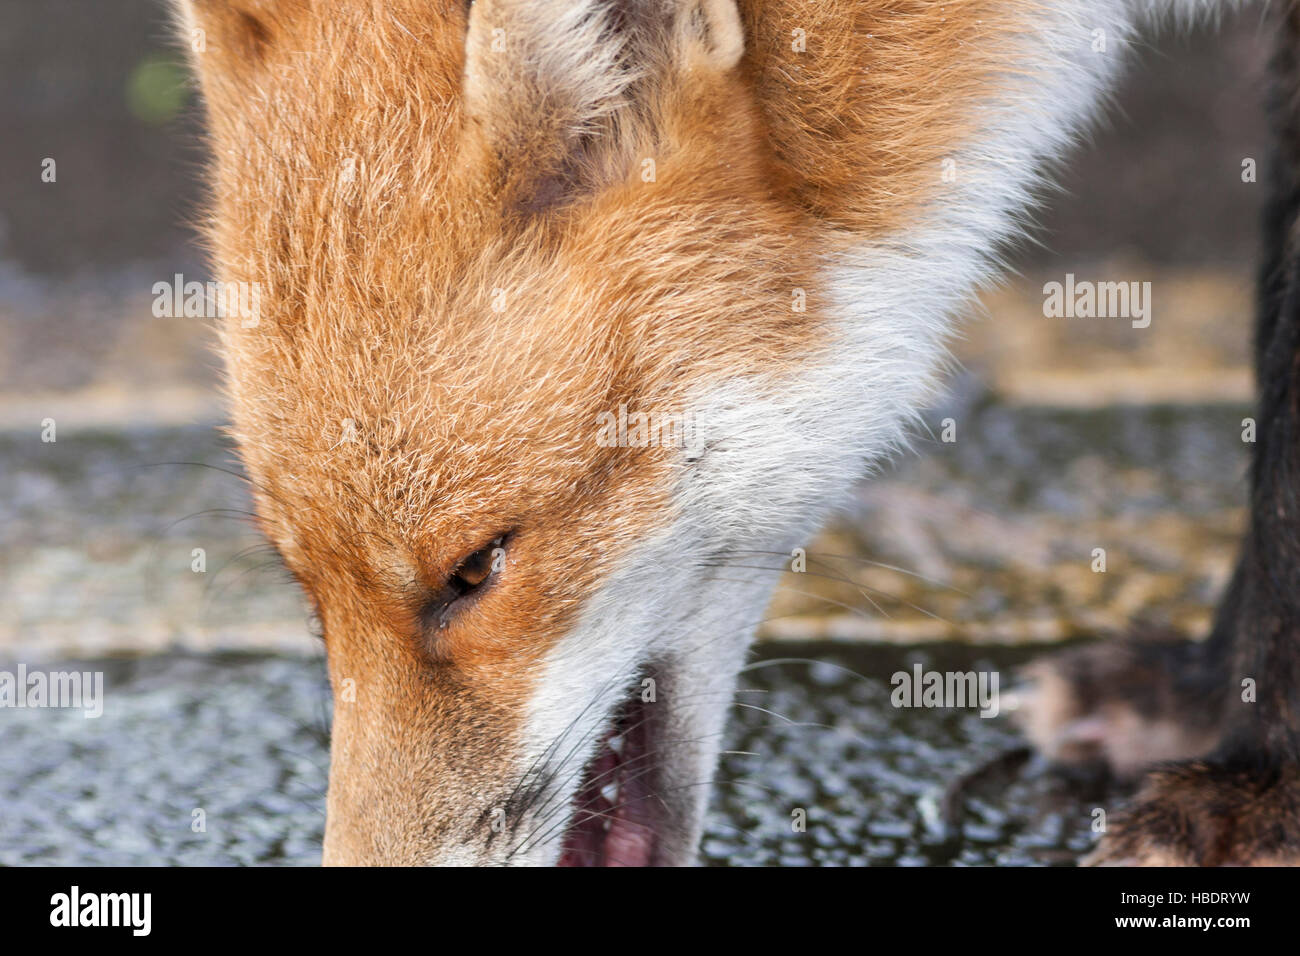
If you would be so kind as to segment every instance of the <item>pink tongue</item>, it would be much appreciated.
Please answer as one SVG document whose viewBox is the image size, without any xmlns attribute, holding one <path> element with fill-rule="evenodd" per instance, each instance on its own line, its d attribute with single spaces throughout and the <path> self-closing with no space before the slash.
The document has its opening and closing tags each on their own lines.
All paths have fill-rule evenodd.
<svg viewBox="0 0 1300 956">
<path fill-rule="evenodd" d="M 574 824 L 567 836 L 559 866 L 648 866 L 652 864 L 654 852 L 652 774 L 648 773 L 645 757 L 650 745 L 648 722 L 643 719 L 634 723 L 625 735 L 625 746 L 622 758 L 611 749 L 606 748 L 588 770 L 589 781 L 575 798 L 577 808 Z M 618 805 L 611 803 L 600 791 L 612 782 L 618 782 Z"/>
<path fill-rule="evenodd" d="M 628 764 L 618 770 L 620 784 L 619 805 L 613 812 L 613 820 L 604 840 L 602 865 L 639 867 L 652 865 L 654 849 L 654 803 L 658 798 L 652 793 L 654 774 L 650 773 L 647 757 L 651 746 L 649 721 L 639 714 L 624 734 L 625 743 L 623 759 Z"/>
<path fill-rule="evenodd" d="M 619 758 L 613 751 L 606 749 L 589 769 L 590 781 L 580 790 L 575 799 L 576 812 L 574 824 L 565 838 L 565 848 L 557 865 L 564 866 L 588 867 L 602 865 L 606 834 L 603 823 L 615 809 L 601 792 L 601 785 L 617 777 Z"/>
<path fill-rule="evenodd" d="M 653 846 L 653 834 L 649 827 L 625 819 L 622 810 L 606 835 L 603 850 L 603 865 L 611 867 L 642 867 L 651 865 Z"/>
</svg>

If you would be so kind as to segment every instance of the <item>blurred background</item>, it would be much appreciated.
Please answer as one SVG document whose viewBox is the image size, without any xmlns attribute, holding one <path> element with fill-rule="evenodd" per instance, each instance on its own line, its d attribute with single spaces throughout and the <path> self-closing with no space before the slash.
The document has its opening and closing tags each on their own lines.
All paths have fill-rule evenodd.
<svg viewBox="0 0 1300 956">
<path fill-rule="evenodd" d="M 1140 619 L 1201 633 L 1229 571 L 1245 513 L 1252 275 L 1263 183 L 1242 181 L 1243 161 L 1268 164 L 1261 103 L 1268 30 L 1256 11 L 1224 17 L 1223 29 L 1155 39 L 1130 71 L 1108 120 L 1066 164 L 1032 242 L 1008 252 L 1015 271 L 965 326 L 949 394 L 925 417 L 932 434 L 858 495 L 851 511 L 808 550 L 824 573 L 794 580 L 777 596 L 759 658 L 831 661 L 867 677 L 849 684 L 817 664 L 755 671 L 783 712 L 842 729 L 814 746 L 739 714 L 736 741 L 763 752 L 759 767 L 738 768 L 824 808 L 822 837 L 791 844 L 786 810 L 724 786 L 704 849 L 710 862 L 1069 862 L 1087 842 L 1067 809 L 1036 810 L 1022 818 L 977 805 L 956 835 L 939 833 L 927 803 L 943 774 L 1013 741 L 1011 731 L 962 715 L 906 716 L 885 706 L 891 669 L 919 659 L 1008 668 L 1043 646 L 1105 634 Z M 248 504 L 224 438 L 211 331 L 203 319 L 154 317 L 154 282 L 209 278 L 192 229 L 202 195 L 197 106 L 160 0 L 0 0 L 0 666 L 92 663 L 110 674 L 110 703 L 103 719 L 0 709 L 0 790 L 0 862 L 312 862 L 319 849 L 328 701 L 319 646 L 307 632 L 301 601 L 240 513 Z M 1086 280 L 1151 282 L 1152 324 L 1138 330 L 1124 320 L 1044 318 L 1042 285 L 1070 274 Z M 202 804 L 227 822 L 218 840 L 190 828 L 191 810 Z M 51 418 L 58 440 L 41 440 Z"/>
</svg>

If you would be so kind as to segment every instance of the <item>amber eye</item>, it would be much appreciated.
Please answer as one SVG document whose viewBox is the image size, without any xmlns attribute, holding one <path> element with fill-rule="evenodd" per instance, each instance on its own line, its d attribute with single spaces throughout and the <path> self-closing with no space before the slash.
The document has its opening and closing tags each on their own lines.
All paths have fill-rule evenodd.
<svg viewBox="0 0 1300 956">
<path fill-rule="evenodd" d="M 438 628 L 446 627 L 452 615 L 463 606 L 466 601 L 485 588 L 492 579 L 495 572 L 501 569 L 504 560 L 507 535 L 500 535 L 481 548 L 463 558 L 449 576 L 446 583 L 427 603 L 422 613 L 426 625 Z"/>
<path fill-rule="evenodd" d="M 464 559 L 452 574 L 449 580 L 450 585 L 457 590 L 459 594 L 464 594 L 481 586 L 492 575 L 504 538 L 499 536 L 486 546 L 474 552 Z"/>
</svg>

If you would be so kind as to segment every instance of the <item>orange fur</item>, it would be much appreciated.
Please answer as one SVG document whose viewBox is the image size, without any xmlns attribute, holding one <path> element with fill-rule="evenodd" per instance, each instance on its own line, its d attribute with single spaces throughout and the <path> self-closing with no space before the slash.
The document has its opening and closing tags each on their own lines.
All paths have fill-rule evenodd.
<svg viewBox="0 0 1300 956">
<path fill-rule="evenodd" d="M 1026 70 L 1013 41 L 1024 29 L 1025 16 L 1038 8 L 1032 0 L 960 0 L 939 3 L 928 0 L 740 0 L 749 38 L 747 67 L 754 96 L 764 120 L 770 147 L 799 204 L 818 217 L 861 235 L 877 235 L 914 223 L 919 209 L 935 199 L 943 160 L 953 155 L 973 133 L 978 114 L 969 107 L 997 91 L 1001 77 Z M 805 51 L 794 53 L 795 31 L 802 31 Z"/>
</svg>

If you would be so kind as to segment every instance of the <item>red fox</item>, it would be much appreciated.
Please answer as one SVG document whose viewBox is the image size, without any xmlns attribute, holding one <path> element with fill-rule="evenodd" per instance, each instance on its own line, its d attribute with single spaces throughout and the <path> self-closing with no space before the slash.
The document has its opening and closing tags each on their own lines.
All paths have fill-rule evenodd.
<svg viewBox="0 0 1300 956">
<path fill-rule="evenodd" d="M 335 702 L 324 863 L 670 865 L 693 862 L 732 688 L 778 576 L 727 570 L 734 557 L 804 546 L 859 480 L 901 447 L 945 366 L 945 340 L 965 305 L 999 273 L 999 247 L 1022 233 L 1045 166 L 1061 157 L 1099 108 L 1140 28 L 1162 15 L 1194 15 L 1218 4 L 1181 0 L 178 0 L 182 33 L 205 97 L 213 154 L 208 235 L 219 279 L 258 288 L 259 316 L 220 328 L 233 428 L 262 527 L 311 600 L 322 626 Z M 1295 649 L 1297 575 L 1295 491 L 1280 480 L 1296 460 L 1296 323 L 1285 256 L 1267 274 L 1260 352 L 1265 394 L 1255 492 L 1258 523 L 1239 574 L 1234 635 L 1212 682 L 1224 700 L 1241 672 L 1277 675 L 1246 715 L 1225 704 L 1220 749 L 1152 775 L 1131 814 L 1111 823 L 1099 860 L 1156 863 L 1300 861 L 1295 773 L 1300 665 Z M 1284 151 L 1278 163 L 1278 249 L 1300 203 L 1292 53 L 1284 46 Z M 1068 661 L 1033 727 L 1044 746 L 1085 703 Z M 1286 6 L 1284 35 L 1295 44 L 1297 12 Z"/>
</svg>

